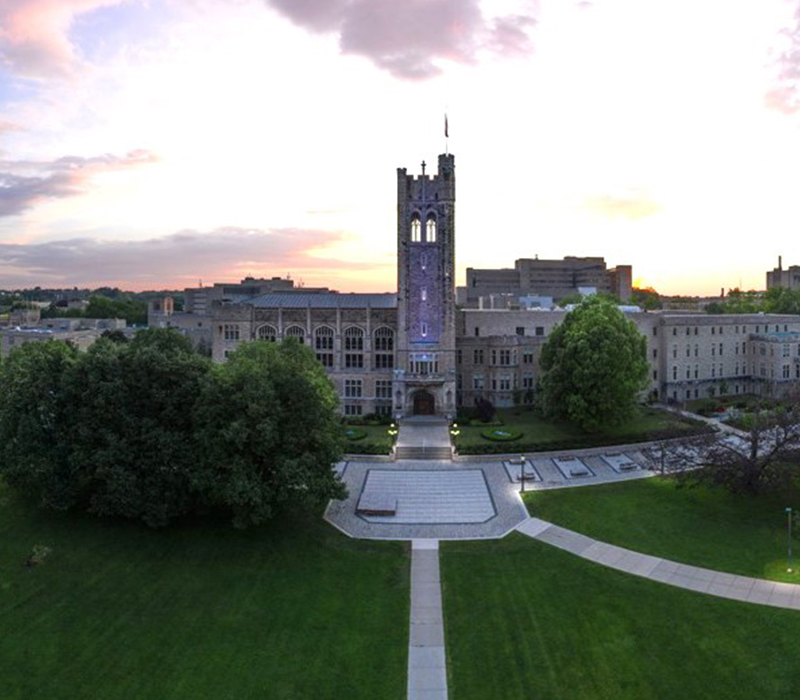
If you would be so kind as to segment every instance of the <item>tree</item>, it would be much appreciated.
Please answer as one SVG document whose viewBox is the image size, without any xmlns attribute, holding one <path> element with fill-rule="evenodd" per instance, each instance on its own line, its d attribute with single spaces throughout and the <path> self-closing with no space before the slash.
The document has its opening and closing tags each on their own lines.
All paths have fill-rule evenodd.
<svg viewBox="0 0 800 700">
<path fill-rule="evenodd" d="M 69 388 L 74 409 L 70 422 L 69 449 L 73 473 L 92 482 L 87 507 L 96 514 L 140 519 L 152 527 L 161 527 L 193 510 L 197 497 L 192 486 L 192 475 L 198 458 L 194 448 L 193 413 L 205 379 L 211 368 L 211 361 L 196 354 L 182 342 L 173 343 L 163 334 L 153 334 L 140 340 L 122 344 L 106 338 L 96 342 L 74 367 Z"/>
<path fill-rule="evenodd" d="M 641 288 L 633 287 L 631 294 L 631 302 L 646 310 L 654 310 L 662 308 L 662 302 L 659 293 L 651 287 Z"/>
<path fill-rule="evenodd" d="M 70 415 L 73 407 L 64 389 L 78 358 L 77 350 L 67 344 L 55 341 L 26 343 L 12 351 L 2 365 L 0 373 L 0 471 L 8 484 L 48 507 L 67 508 L 74 502 L 82 487 L 73 477 L 67 444 Z"/>
<path fill-rule="evenodd" d="M 734 493 L 755 494 L 771 491 L 778 491 L 789 488 L 797 475 L 797 459 L 800 454 L 800 394 L 791 394 L 776 408 L 754 412 L 749 420 L 749 426 L 745 436 L 731 435 L 718 435 L 702 440 L 695 445 L 694 469 L 682 472 L 682 480 L 693 483 L 704 483 L 723 487 Z"/>
<path fill-rule="evenodd" d="M 489 400 L 479 395 L 475 400 L 477 418 L 482 422 L 487 423 L 493 421 L 496 413 L 495 405 Z"/>
<path fill-rule="evenodd" d="M 236 526 L 260 523 L 273 516 L 279 508 L 293 506 L 316 508 L 331 498 L 343 498 L 347 491 L 332 467 L 342 456 L 341 426 L 335 411 L 338 401 L 335 389 L 311 350 L 291 338 L 278 344 L 255 342 L 241 344 L 225 364 L 216 366 L 203 391 L 196 414 L 201 459 L 194 480 L 196 489 L 206 495 L 207 505 L 231 512 Z"/>
<path fill-rule="evenodd" d="M 608 426 L 619 424 L 634 413 L 640 393 L 645 389 L 648 372 L 646 356 L 646 340 L 614 304 L 605 299 L 595 296 L 586 299 L 566 316 L 565 320 L 555 328 L 543 348 L 541 358 L 542 375 L 541 379 L 543 407 L 548 416 L 569 420 L 587 431 L 598 431 Z"/>
</svg>

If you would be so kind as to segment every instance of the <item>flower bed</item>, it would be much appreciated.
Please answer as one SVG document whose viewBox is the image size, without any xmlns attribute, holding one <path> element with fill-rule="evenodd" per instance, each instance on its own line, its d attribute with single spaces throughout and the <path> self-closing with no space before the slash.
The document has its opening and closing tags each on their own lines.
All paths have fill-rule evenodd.
<svg viewBox="0 0 800 700">
<path fill-rule="evenodd" d="M 508 428 L 492 428 L 481 431 L 481 436 L 486 439 L 496 442 L 508 442 L 520 439 L 524 434 L 520 431 Z"/>
</svg>

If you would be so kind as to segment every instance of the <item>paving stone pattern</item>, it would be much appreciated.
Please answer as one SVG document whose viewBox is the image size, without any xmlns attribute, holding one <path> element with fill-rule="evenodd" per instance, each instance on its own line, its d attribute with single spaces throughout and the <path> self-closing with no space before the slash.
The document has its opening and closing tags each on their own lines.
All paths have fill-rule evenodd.
<svg viewBox="0 0 800 700">
<path fill-rule="evenodd" d="M 521 533 L 591 561 L 628 573 L 689 590 L 744 602 L 754 603 L 789 609 L 800 610 L 800 585 L 769 581 L 696 567 L 644 554 L 602 542 L 536 518 L 529 518 L 517 528 Z"/>
<path fill-rule="evenodd" d="M 482 539 L 503 537 L 527 517 L 527 512 L 518 495 L 518 485 L 511 482 L 502 464 L 494 463 L 486 465 L 459 465 L 450 461 L 400 460 L 392 464 L 349 461 L 342 477 L 348 489 L 348 497 L 342 501 L 331 501 L 326 511 L 325 518 L 348 535 L 358 538 L 408 540 L 420 538 L 451 539 Z M 356 506 L 367 481 L 371 472 L 380 473 L 384 484 L 391 480 L 393 492 L 398 491 L 398 485 L 419 486 L 428 473 L 436 473 L 436 484 L 441 490 L 438 496 L 439 503 L 433 506 L 422 491 L 417 496 L 417 517 L 422 517 L 421 510 L 426 501 L 434 510 L 428 510 L 427 521 L 407 522 L 405 518 L 361 516 L 356 514 Z M 460 489 L 463 484 L 469 485 L 470 492 L 463 498 Z M 402 499 L 398 496 L 398 508 L 402 509 Z M 476 485 L 483 480 L 482 492 Z"/>
<path fill-rule="evenodd" d="M 438 544 L 436 540 L 418 539 L 412 541 L 410 626 L 408 666 L 408 700 L 447 700 L 447 679 Z"/>
<path fill-rule="evenodd" d="M 358 506 L 381 495 L 390 496 L 398 501 L 395 516 L 361 516 L 369 523 L 424 524 L 483 523 L 494 517 L 496 513 L 483 471 L 478 469 L 438 470 L 432 471 L 373 468 L 368 470 L 366 479 Z"/>
</svg>

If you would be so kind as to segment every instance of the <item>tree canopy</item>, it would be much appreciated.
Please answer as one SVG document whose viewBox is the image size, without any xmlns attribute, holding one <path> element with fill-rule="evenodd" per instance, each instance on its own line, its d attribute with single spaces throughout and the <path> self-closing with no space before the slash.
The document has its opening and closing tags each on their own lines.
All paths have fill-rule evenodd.
<svg viewBox="0 0 800 700">
<path fill-rule="evenodd" d="M 262 343 L 244 344 L 220 367 L 192 350 L 190 342 L 172 329 L 148 329 L 126 344 L 102 337 L 84 354 L 56 341 L 29 343 L 14 350 L 0 368 L 0 472 L 10 484 L 49 507 L 82 509 L 103 516 L 122 516 L 159 528 L 186 514 L 216 512 L 228 513 L 238 527 L 262 522 L 286 507 L 315 507 L 346 492 L 332 465 L 341 458 L 341 431 L 335 411 L 337 398 L 332 385 L 309 349 L 293 341 L 277 345 Z"/>
<path fill-rule="evenodd" d="M 564 322 L 556 326 L 543 348 L 541 358 L 541 397 L 544 410 L 548 415 L 573 422 L 587 431 L 596 431 L 622 422 L 634 412 L 640 393 L 646 386 L 648 367 L 646 356 L 646 340 L 615 305 L 602 297 L 594 296 L 586 299 L 565 317 Z"/>
</svg>

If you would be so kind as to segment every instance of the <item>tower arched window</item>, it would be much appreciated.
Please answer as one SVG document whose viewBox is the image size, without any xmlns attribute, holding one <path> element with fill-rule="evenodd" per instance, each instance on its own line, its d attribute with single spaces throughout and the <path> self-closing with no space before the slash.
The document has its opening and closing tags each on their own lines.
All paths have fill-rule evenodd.
<svg viewBox="0 0 800 700">
<path fill-rule="evenodd" d="M 305 330 L 300 326 L 295 325 L 287 328 L 284 333 L 284 337 L 288 338 L 293 337 L 297 339 L 300 344 L 304 344 L 305 340 Z"/>
<path fill-rule="evenodd" d="M 436 223 L 436 216 L 432 213 L 428 215 L 426 223 L 426 242 L 431 243 L 435 243 L 437 238 Z"/>
<path fill-rule="evenodd" d="M 277 338 L 277 331 L 274 326 L 268 325 L 261 325 L 257 330 L 257 339 L 266 341 L 271 342 L 275 342 Z"/>
<path fill-rule="evenodd" d="M 420 219 L 419 214 L 415 213 L 412 217 L 411 222 L 411 242 L 421 242 L 421 223 Z"/>
</svg>

